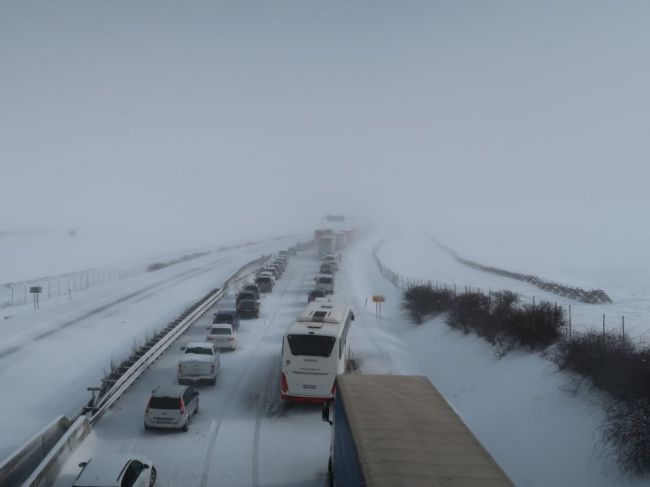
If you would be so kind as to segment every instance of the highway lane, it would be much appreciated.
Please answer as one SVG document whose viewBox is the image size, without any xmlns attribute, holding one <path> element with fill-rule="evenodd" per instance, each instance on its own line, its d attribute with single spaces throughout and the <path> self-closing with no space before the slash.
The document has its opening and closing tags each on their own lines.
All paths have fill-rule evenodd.
<svg viewBox="0 0 650 487">
<path fill-rule="evenodd" d="M 13 393 L 5 396 L 0 404 L 0 415 L 9 419 L 0 432 L 0 459 L 6 457 L 30 437 L 61 414 L 72 416 L 78 412 L 90 396 L 85 387 L 98 383 L 112 361 L 118 361 L 129 354 L 135 343 L 140 343 L 177 316 L 187 306 L 214 287 L 219 287 L 237 268 L 260 255 L 285 248 L 294 241 L 285 239 L 217 253 L 160 270 L 94 288 L 79 294 L 69 301 L 5 321 L 1 330 L 0 385 Z"/>
<path fill-rule="evenodd" d="M 278 281 L 272 294 L 263 296 L 260 319 L 242 320 L 237 351 L 222 353 L 221 370 L 216 386 L 200 386 L 200 411 L 191 423 L 189 432 L 144 432 L 143 413 L 151 390 L 158 384 L 175 382 L 177 363 L 184 343 L 205 337 L 211 318 L 210 312 L 200 320 L 168 351 L 149 370 L 104 417 L 66 465 L 56 484 L 57 487 L 70 486 L 78 470 L 77 464 L 90 457 L 120 451 L 143 454 L 152 458 L 158 467 L 159 486 L 323 486 L 326 482 L 326 468 L 329 451 L 330 428 L 320 420 L 319 406 L 283 404 L 279 399 L 279 374 L 281 342 L 284 331 L 306 304 L 306 298 L 319 264 L 314 255 L 310 253 L 292 258 L 283 276 Z M 234 296 L 229 296 L 215 307 L 222 308 L 234 305 Z"/>
</svg>

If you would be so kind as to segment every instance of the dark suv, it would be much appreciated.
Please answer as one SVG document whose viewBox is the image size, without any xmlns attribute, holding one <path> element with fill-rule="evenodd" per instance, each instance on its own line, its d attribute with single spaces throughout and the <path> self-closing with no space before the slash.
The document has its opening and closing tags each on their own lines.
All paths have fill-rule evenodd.
<svg viewBox="0 0 650 487">
<path fill-rule="evenodd" d="M 243 285 L 242 291 L 248 291 L 254 293 L 255 297 L 255 299 L 259 299 L 260 297 L 260 292 L 259 287 L 255 284 L 248 284 L 244 286 Z"/>
<path fill-rule="evenodd" d="M 241 291 L 237 294 L 236 301 L 236 305 L 240 305 L 238 304 L 243 300 L 252 300 L 256 301 L 256 297 L 254 293 L 250 291 Z"/>
<path fill-rule="evenodd" d="M 237 306 L 237 311 L 239 315 L 243 318 L 259 318 L 260 306 L 256 300 L 252 299 L 242 299 Z"/>
<path fill-rule="evenodd" d="M 213 324 L 228 324 L 232 325 L 233 329 L 238 329 L 239 325 L 240 319 L 239 315 L 236 310 L 221 310 L 214 313 Z"/>
<path fill-rule="evenodd" d="M 321 298 L 326 297 L 326 294 L 324 290 L 320 289 L 313 289 L 308 295 L 308 302 L 312 302 L 313 301 L 317 298 Z"/>
</svg>

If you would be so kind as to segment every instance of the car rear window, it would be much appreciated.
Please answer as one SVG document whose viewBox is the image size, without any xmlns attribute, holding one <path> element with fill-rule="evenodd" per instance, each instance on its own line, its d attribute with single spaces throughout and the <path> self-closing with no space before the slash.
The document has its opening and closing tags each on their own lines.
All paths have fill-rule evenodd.
<svg viewBox="0 0 650 487">
<path fill-rule="evenodd" d="M 261 283 L 269 283 L 270 281 L 270 277 L 266 276 L 261 276 L 257 278 L 257 281 Z"/>
<path fill-rule="evenodd" d="M 319 282 L 324 284 L 328 284 L 332 283 L 332 279 L 328 277 L 320 277 L 318 280 Z"/>
<path fill-rule="evenodd" d="M 180 408 L 180 401 L 178 397 L 159 397 L 153 396 L 150 401 L 149 406 L 153 409 L 161 409 L 174 410 Z"/>
<path fill-rule="evenodd" d="M 336 339 L 335 337 L 314 335 L 294 335 L 296 334 L 287 336 L 292 355 L 297 356 L 314 356 L 329 357 Z"/>
<path fill-rule="evenodd" d="M 186 353 L 190 354 L 199 354 L 212 355 L 212 351 L 208 348 L 202 347 L 189 347 L 187 348 L 186 349 Z"/>
<path fill-rule="evenodd" d="M 230 313 L 218 313 L 214 315 L 213 323 L 224 323 L 233 324 L 234 318 L 233 320 L 233 315 Z"/>
<path fill-rule="evenodd" d="M 211 330 L 211 334 L 214 335 L 229 335 L 231 334 L 231 330 L 228 328 L 212 328 Z"/>
</svg>

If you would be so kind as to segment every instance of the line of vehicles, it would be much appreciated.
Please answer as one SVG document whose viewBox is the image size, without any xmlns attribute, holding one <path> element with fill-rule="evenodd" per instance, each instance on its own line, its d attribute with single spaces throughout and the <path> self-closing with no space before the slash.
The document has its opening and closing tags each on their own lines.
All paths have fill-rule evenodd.
<svg viewBox="0 0 650 487">
<path fill-rule="evenodd" d="M 447 402 L 426 377 L 414 376 L 348 374 L 350 362 L 350 332 L 354 314 L 348 305 L 332 301 L 334 275 L 341 257 L 331 251 L 335 248 L 336 236 L 325 233 L 319 240 L 318 250 L 321 261 L 315 289 L 310 292 L 307 306 L 287 329 L 283 337 L 280 385 L 282 400 L 322 404 L 322 420 L 332 425 L 328 471 L 329 487 L 368 487 L 454 485 L 472 487 L 510 487 L 514 485 Z"/>
<path fill-rule="evenodd" d="M 177 373 L 177 384 L 161 384 L 153 390 L 146 405 L 144 416 L 144 431 L 155 429 L 171 429 L 188 431 L 192 417 L 199 412 L 199 391 L 193 386 L 204 383 L 215 386 L 220 368 L 220 350 L 225 349 L 235 350 L 237 345 L 237 331 L 240 325 L 240 319 L 259 318 L 260 312 L 260 293 L 271 292 L 276 281 L 282 275 L 288 263 L 288 256 L 297 254 L 294 247 L 281 251 L 274 260 L 259 271 L 255 278 L 255 282 L 248 282 L 242 285 L 236 297 L 234 309 L 220 309 L 215 312 L 205 340 L 188 343 L 181 348 L 183 352 L 178 364 Z M 116 454 L 91 459 L 80 464 L 81 469 L 72 487 L 151 487 L 156 483 L 157 472 L 153 462 L 148 458 L 137 455 Z"/>
<path fill-rule="evenodd" d="M 334 273 L 338 270 L 341 254 L 331 253 L 320 255 L 319 271 L 315 277 L 315 288 L 309 292 L 307 306 L 285 332 L 282 344 L 282 361 L 280 383 L 281 399 L 299 402 L 320 403 L 332 399 L 335 390 L 334 381 L 337 374 L 342 374 L 348 370 L 350 362 L 349 332 L 355 315 L 347 304 L 335 302 L 330 298 L 334 292 Z"/>
<path fill-rule="evenodd" d="M 321 404 L 323 421 L 332 426 L 328 472 L 329 487 L 361 487 L 453 485 L 508 487 L 514 485 L 426 377 L 410 376 L 349 374 L 351 361 L 350 332 L 355 316 L 349 305 L 334 300 L 334 276 L 339 267 L 340 254 L 334 253 L 336 236 L 325 234 L 328 252 L 317 252 L 320 259 L 315 288 L 309 293 L 307 305 L 284 332 L 281 349 L 280 398 L 287 401 Z M 207 382 L 214 385 L 219 369 L 220 348 L 235 349 L 240 318 L 258 318 L 260 293 L 270 293 L 286 267 L 289 249 L 258 273 L 254 282 L 241 286 L 234 309 L 216 311 L 206 342 L 191 342 L 186 345 L 178 366 L 178 384 L 161 385 L 152 392 L 145 415 L 145 430 L 152 427 L 188 429 L 191 417 L 199 411 L 199 394 L 190 383 Z M 156 479 L 156 469 L 151 461 L 143 457 L 122 457 L 94 459 L 85 464 L 74 486 L 152 487 Z"/>
</svg>

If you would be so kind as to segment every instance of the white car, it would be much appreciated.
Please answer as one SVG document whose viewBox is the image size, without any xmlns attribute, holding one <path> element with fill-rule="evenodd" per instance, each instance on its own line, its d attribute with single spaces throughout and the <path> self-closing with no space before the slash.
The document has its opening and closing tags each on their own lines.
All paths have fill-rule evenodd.
<svg viewBox="0 0 650 487">
<path fill-rule="evenodd" d="M 184 353 L 179 360 L 178 369 L 178 383 L 183 384 L 187 382 L 192 382 L 196 383 L 206 381 L 212 385 L 216 384 L 217 375 L 220 367 L 220 362 L 219 351 L 215 349 L 214 345 L 208 342 L 192 342 L 183 347 Z"/>
<path fill-rule="evenodd" d="M 152 461 L 144 457 L 117 454 L 104 457 L 94 458 L 79 465 L 82 469 L 72 487 L 149 487 L 154 486 L 157 474 Z"/>
<path fill-rule="evenodd" d="M 185 432 L 188 431 L 191 417 L 199 411 L 199 392 L 195 390 L 190 386 L 176 385 L 162 385 L 153 390 L 145 411 L 144 420 L 144 426 L 147 431 L 153 428 L 170 429 L 180 429 Z"/>
<path fill-rule="evenodd" d="M 329 254 L 325 256 L 324 261 L 326 263 L 330 264 L 330 267 L 331 265 L 333 271 L 337 271 L 338 270 L 338 266 L 339 258 L 334 254 Z"/>
<path fill-rule="evenodd" d="M 209 329 L 209 333 L 206 339 L 209 343 L 211 343 L 217 348 L 228 348 L 232 350 L 236 350 L 237 334 L 232 325 L 226 324 L 213 324 Z"/>
<path fill-rule="evenodd" d="M 315 279 L 316 283 L 316 289 L 322 290 L 327 294 L 333 294 L 334 290 L 334 280 L 332 275 L 328 274 L 317 274 Z"/>
</svg>

